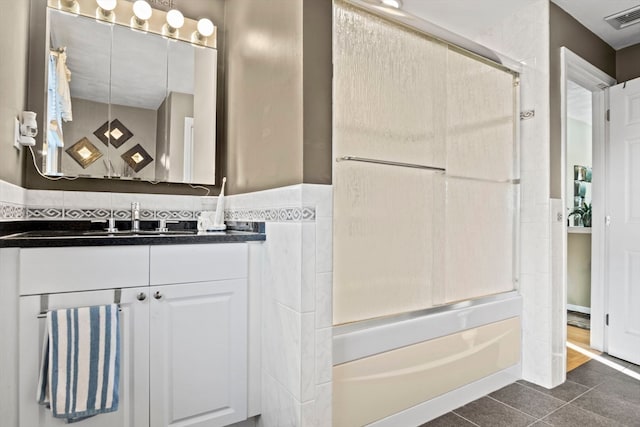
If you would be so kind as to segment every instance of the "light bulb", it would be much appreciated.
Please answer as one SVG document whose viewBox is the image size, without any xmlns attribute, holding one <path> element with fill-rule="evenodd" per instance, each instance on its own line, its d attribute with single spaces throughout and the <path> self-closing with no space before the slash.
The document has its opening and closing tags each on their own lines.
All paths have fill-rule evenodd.
<svg viewBox="0 0 640 427">
<path fill-rule="evenodd" d="M 200 35 L 205 38 L 210 36 L 214 33 L 215 27 L 211 20 L 210 20 L 206 18 L 201 18 L 197 23 L 197 30 Z"/>
<path fill-rule="evenodd" d="M 384 5 L 398 9 L 401 7 L 401 1 L 399 0 L 381 0 L 381 1 Z"/>
<path fill-rule="evenodd" d="M 152 15 L 152 9 L 148 2 L 144 0 L 136 0 L 133 5 L 133 12 L 138 19 L 142 21 L 148 20 Z"/>
<path fill-rule="evenodd" d="M 58 8 L 64 11 L 69 12 L 76 14 L 78 14 L 80 9 L 78 2 L 75 0 L 58 0 Z"/>
<path fill-rule="evenodd" d="M 167 23 L 171 28 L 176 29 L 180 29 L 184 24 L 184 17 L 182 13 L 178 10 L 174 9 L 168 11 L 166 17 Z"/>
<path fill-rule="evenodd" d="M 117 0 L 96 0 L 99 7 L 104 10 L 104 11 L 109 12 L 115 9 L 117 5 Z"/>
</svg>

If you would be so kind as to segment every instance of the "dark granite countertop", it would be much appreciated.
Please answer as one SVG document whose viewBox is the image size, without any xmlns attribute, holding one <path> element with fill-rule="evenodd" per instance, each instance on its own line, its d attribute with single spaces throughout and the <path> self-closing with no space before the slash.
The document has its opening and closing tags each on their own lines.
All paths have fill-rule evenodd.
<svg viewBox="0 0 640 427">
<path fill-rule="evenodd" d="M 113 233 L 108 233 L 86 221 L 26 221 L 0 224 L 0 247 L 22 247 L 26 248 L 41 247 L 101 246 L 136 245 L 169 245 L 192 244 L 229 243 L 237 242 L 260 241 L 266 240 L 264 226 L 231 228 L 225 231 L 219 232 L 198 233 L 190 223 L 180 224 L 166 233 L 158 233 L 147 227 L 138 232 L 133 232 L 126 230 Z M 248 229 L 253 227 L 256 231 Z"/>
</svg>

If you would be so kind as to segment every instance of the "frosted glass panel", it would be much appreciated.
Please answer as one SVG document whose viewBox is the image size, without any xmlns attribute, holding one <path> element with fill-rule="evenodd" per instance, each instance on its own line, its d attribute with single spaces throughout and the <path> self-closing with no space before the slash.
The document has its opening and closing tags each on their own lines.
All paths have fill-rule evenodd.
<svg viewBox="0 0 640 427">
<path fill-rule="evenodd" d="M 334 75 L 334 137 L 337 142 L 334 147 L 334 156 L 347 155 L 414 163 L 440 167 L 444 167 L 445 137 L 445 124 L 446 116 L 443 104 L 433 100 L 443 100 L 447 94 L 443 79 L 446 69 L 446 46 L 426 38 L 414 32 L 393 26 L 378 18 L 350 7 L 341 5 L 335 8 L 334 63 L 337 71 Z"/>
<path fill-rule="evenodd" d="M 434 252 L 435 240 L 442 240 L 440 228 L 433 225 L 443 217 L 436 214 L 444 211 L 442 194 L 443 178 L 441 174 L 417 169 L 400 168 L 362 163 L 341 162 L 335 165 L 334 185 L 341 190 L 335 193 L 334 222 L 334 323 L 338 324 L 433 306 L 432 286 L 434 279 L 434 267 L 443 268 L 442 250 Z"/>
<path fill-rule="evenodd" d="M 513 255 L 514 247 L 514 221 L 517 185 L 509 183 L 496 183 L 463 179 L 447 178 L 446 203 L 446 276 L 444 290 L 446 303 L 513 290 L 514 286 Z"/>
<path fill-rule="evenodd" d="M 447 62 L 446 85 L 447 89 L 446 102 L 447 119 L 446 167 L 449 175 L 501 180 L 514 178 L 514 104 L 513 75 L 451 50 L 447 54 Z"/>
<path fill-rule="evenodd" d="M 513 75 L 432 39 L 337 1 L 334 5 L 334 113 L 333 152 L 335 157 L 351 156 L 447 168 L 445 173 L 383 165 L 341 161 L 334 163 L 334 324 L 338 324 L 423 309 L 437 305 L 512 290 L 514 286 L 514 223 L 519 185 L 506 182 L 517 177 L 515 155 L 516 95 Z"/>
</svg>

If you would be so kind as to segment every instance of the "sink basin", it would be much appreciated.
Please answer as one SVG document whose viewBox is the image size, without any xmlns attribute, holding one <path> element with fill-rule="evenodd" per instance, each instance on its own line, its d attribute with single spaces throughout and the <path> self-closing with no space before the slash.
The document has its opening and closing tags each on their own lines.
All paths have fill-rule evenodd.
<svg viewBox="0 0 640 427">
<path fill-rule="evenodd" d="M 136 237 L 159 236 L 192 236 L 197 234 L 197 230 L 172 230 L 166 231 L 142 230 L 134 232 L 130 230 L 121 230 L 113 232 L 98 230 L 43 230 L 39 231 L 29 231 L 10 236 L 16 238 L 32 238 L 36 239 L 47 238 L 82 238 L 103 237 L 107 238 L 124 237 Z"/>
<path fill-rule="evenodd" d="M 111 237 L 116 237 L 120 236 L 125 237 L 133 237 L 156 236 L 165 236 L 188 235 L 196 235 L 196 230 L 170 230 L 166 231 L 144 230 L 135 231 L 127 230 L 120 230 L 112 232 L 97 230 L 90 230 L 88 231 L 83 231 L 81 236 L 96 237 L 104 236 Z"/>
</svg>

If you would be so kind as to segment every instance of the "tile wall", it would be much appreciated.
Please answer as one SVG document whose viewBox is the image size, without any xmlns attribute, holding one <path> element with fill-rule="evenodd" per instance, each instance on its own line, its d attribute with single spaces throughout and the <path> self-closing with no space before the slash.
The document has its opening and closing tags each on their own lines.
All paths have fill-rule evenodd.
<svg viewBox="0 0 640 427">
<path fill-rule="evenodd" d="M 332 323 L 332 186 L 303 184 L 299 185 L 228 197 L 226 201 L 226 213 L 233 212 L 232 217 L 237 220 L 249 220 L 257 213 L 265 216 L 267 239 L 264 245 L 262 296 L 262 386 L 263 390 L 262 413 L 259 424 L 263 426 L 331 426 Z"/>
<path fill-rule="evenodd" d="M 0 181 L 0 221 L 9 221 L 25 219 L 30 220 L 80 220 L 103 219 L 108 218 L 113 215 L 116 219 L 130 219 L 130 207 L 132 202 L 139 202 L 141 210 L 141 219 L 148 220 L 164 218 L 168 219 L 195 220 L 201 208 L 201 198 L 196 196 L 164 195 L 97 192 L 43 190 L 28 190 Z"/>
<path fill-rule="evenodd" d="M 26 214 L 25 202 L 26 194 L 26 190 L 21 187 L 5 182 L 0 180 L 0 220 L 10 220 L 23 219 Z"/>
<path fill-rule="evenodd" d="M 548 0 L 535 0 L 515 14 L 506 18 L 500 25 L 496 25 L 480 37 L 476 37 L 475 41 L 522 64 L 521 82 L 520 171 L 521 176 L 520 277 L 519 289 L 523 297 L 523 375 L 526 380 L 548 387 L 556 386 L 563 380 L 558 372 L 562 353 L 553 348 L 553 308 L 559 293 L 553 291 L 551 264 L 551 232 L 549 188 L 550 165 L 549 156 L 549 9 Z"/>
</svg>

